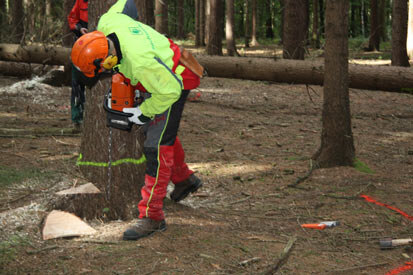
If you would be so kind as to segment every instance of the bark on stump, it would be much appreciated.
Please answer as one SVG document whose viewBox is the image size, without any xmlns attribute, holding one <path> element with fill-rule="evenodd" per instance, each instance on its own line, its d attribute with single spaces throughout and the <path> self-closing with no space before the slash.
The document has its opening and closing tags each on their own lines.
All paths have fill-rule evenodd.
<svg viewBox="0 0 413 275">
<path fill-rule="evenodd" d="M 110 78 L 98 82 L 94 88 L 86 91 L 86 101 L 82 140 L 79 159 L 77 163 L 83 175 L 103 193 L 95 194 L 69 195 L 53 205 L 54 209 L 64 210 L 75 214 L 80 217 L 88 219 L 98 218 L 108 220 L 127 220 L 137 216 L 137 204 L 141 198 L 140 190 L 144 182 L 145 166 L 145 160 L 142 153 L 143 139 L 142 129 L 134 125 L 131 132 L 112 129 L 111 156 L 112 162 L 110 179 L 108 166 L 109 156 L 109 129 L 106 125 L 106 114 L 103 108 L 103 99 L 110 86 Z"/>
</svg>

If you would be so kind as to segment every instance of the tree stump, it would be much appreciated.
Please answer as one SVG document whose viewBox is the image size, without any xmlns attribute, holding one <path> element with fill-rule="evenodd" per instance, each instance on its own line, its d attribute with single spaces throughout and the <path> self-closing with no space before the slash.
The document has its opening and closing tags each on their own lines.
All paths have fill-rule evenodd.
<svg viewBox="0 0 413 275">
<path fill-rule="evenodd" d="M 103 108 L 104 97 L 111 85 L 110 79 L 100 80 L 93 89 L 87 89 L 84 121 L 82 129 L 82 138 L 79 157 L 77 164 L 85 178 L 94 184 L 102 193 L 98 194 L 86 194 L 66 195 L 58 203 L 54 202 L 54 209 L 64 210 L 73 213 L 82 218 L 91 219 L 98 218 L 106 220 L 128 220 L 138 215 L 137 204 L 141 198 L 140 190 L 144 183 L 145 167 L 145 158 L 143 154 L 143 133 L 141 128 L 134 126 L 130 132 L 112 129 L 111 146 L 109 140 L 110 129 L 106 125 L 106 114 Z M 109 169 L 109 147 L 111 151 L 111 165 Z"/>
</svg>

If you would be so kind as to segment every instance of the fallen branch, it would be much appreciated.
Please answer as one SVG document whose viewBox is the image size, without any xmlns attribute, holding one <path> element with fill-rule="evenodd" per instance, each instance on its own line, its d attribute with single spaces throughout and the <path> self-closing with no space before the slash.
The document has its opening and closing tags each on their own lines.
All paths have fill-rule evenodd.
<svg viewBox="0 0 413 275">
<path fill-rule="evenodd" d="M 287 185 L 287 187 L 296 188 L 297 188 L 297 185 L 303 182 L 308 178 L 310 177 L 312 173 L 315 169 L 319 168 L 318 162 L 317 164 L 316 162 L 314 166 L 313 163 L 311 159 L 310 160 L 310 170 L 302 177 L 298 177 L 295 183 Z"/>
<path fill-rule="evenodd" d="M 259 261 L 262 259 L 258 257 L 253 257 L 255 258 L 248 259 L 243 261 L 239 263 L 239 265 L 244 266 L 246 266 L 250 264 L 250 263 L 254 263 Z"/>
<path fill-rule="evenodd" d="M 288 258 L 297 239 L 296 237 L 292 237 L 288 242 L 282 253 L 281 253 L 277 262 L 272 268 L 265 273 L 267 275 L 275 274 L 278 270 L 279 269 L 285 264 L 288 259 Z"/>
<path fill-rule="evenodd" d="M 384 263 L 373 264 L 360 266 L 350 267 L 352 268 L 341 269 L 335 270 L 331 272 L 332 274 L 341 273 L 345 273 L 350 271 L 354 271 L 355 270 L 368 268 L 377 267 L 390 264 L 388 262 L 384 262 Z"/>
</svg>

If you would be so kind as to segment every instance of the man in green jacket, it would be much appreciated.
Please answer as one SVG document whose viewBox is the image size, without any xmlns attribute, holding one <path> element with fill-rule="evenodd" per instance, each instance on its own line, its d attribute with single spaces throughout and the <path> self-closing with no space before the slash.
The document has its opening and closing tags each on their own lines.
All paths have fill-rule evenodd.
<svg viewBox="0 0 413 275">
<path fill-rule="evenodd" d="M 93 85 L 104 71 L 110 70 L 120 73 L 135 88 L 148 93 L 144 102 L 134 108 L 124 108 L 123 111 L 134 115 L 128 119 L 133 123 L 143 126 L 145 131 L 144 152 L 147 160 L 145 178 L 145 185 L 141 188 L 142 200 L 138 203 L 139 215 L 138 223 L 132 226 L 124 232 L 123 239 L 128 240 L 135 240 L 166 229 L 163 209 L 163 200 L 166 195 L 169 181 L 175 184 L 175 188 L 171 195 L 171 199 L 178 202 L 197 190 L 202 186 L 201 180 L 195 176 L 184 161 L 184 151 L 177 135 L 185 102 L 190 90 L 196 88 L 200 82 L 199 76 L 194 73 L 180 62 L 181 54 L 179 47 L 170 40 L 150 27 L 137 21 L 137 11 L 133 0 L 118 0 L 99 20 L 97 30 L 82 36 L 73 47 L 71 55 L 72 61 L 75 66 L 84 76 L 90 80 L 89 86 Z"/>
</svg>

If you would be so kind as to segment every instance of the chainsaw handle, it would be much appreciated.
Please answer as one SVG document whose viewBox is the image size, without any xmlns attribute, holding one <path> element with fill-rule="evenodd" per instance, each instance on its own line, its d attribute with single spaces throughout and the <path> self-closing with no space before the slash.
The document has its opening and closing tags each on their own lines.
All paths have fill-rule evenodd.
<svg viewBox="0 0 413 275">
<path fill-rule="evenodd" d="M 315 229 L 322 230 L 326 228 L 328 226 L 325 224 L 319 223 L 321 224 L 304 224 L 300 225 L 303 227 L 301 228 Z"/>
</svg>

